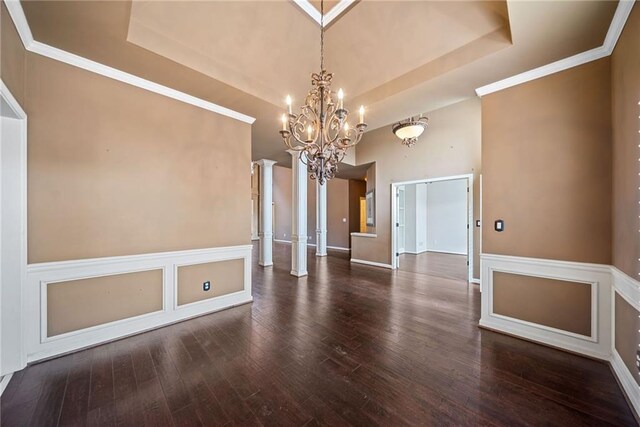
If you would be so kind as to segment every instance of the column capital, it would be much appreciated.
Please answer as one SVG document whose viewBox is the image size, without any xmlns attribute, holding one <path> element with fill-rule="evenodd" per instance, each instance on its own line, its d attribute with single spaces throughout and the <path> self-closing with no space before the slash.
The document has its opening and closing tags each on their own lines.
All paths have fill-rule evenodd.
<svg viewBox="0 0 640 427">
<path fill-rule="evenodd" d="M 276 161 L 265 159 L 261 159 L 253 162 L 257 164 L 260 166 L 272 166 L 277 163 Z"/>
</svg>

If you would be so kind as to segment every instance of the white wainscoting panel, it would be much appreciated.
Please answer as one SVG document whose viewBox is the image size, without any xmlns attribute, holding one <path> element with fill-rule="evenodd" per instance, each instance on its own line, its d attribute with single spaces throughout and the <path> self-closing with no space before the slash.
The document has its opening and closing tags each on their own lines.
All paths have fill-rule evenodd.
<svg viewBox="0 0 640 427">
<path fill-rule="evenodd" d="M 192 317 L 220 310 L 252 301 L 251 288 L 251 245 L 235 246 L 170 252 L 32 264 L 27 266 L 25 311 L 26 329 L 27 361 L 31 362 L 58 355 L 162 326 Z M 162 310 L 62 334 L 51 337 L 47 337 L 47 286 L 51 283 L 152 270 L 163 269 L 163 306 Z M 197 304 L 192 304 L 176 309 L 177 301 L 175 270 L 177 265 L 187 265 L 228 260 L 233 259 L 244 259 L 244 289 L 239 292 L 212 298 Z"/>
<path fill-rule="evenodd" d="M 611 313 L 612 309 L 611 290 L 611 275 L 610 266 L 604 265 L 488 254 L 481 254 L 481 280 L 483 287 L 481 298 L 481 313 L 480 325 L 484 327 L 593 357 L 609 361 L 611 356 L 612 341 L 611 330 Z M 493 272 L 500 272 L 582 283 L 591 287 L 591 332 L 591 336 L 586 336 L 493 313 Z"/>
<path fill-rule="evenodd" d="M 612 299 L 612 314 L 611 312 L 612 323 L 611 336 L 614 337 L 612 340 L 612 352 L 611 363 L 613 370 L 627 397 L 634 409 L 636 414 L 640 415 L 640 388 L 615 348 L 615 292 L 622 297 L 636 310 L 640 312 L 640 282 L 628 276 L 617 268 L 612 266 L 611 270 L 613 282 Z M 637 342 L 637 337 L 628 337 Z M 636 333 L 640 334 L 640 330 Z"/>
</svg>

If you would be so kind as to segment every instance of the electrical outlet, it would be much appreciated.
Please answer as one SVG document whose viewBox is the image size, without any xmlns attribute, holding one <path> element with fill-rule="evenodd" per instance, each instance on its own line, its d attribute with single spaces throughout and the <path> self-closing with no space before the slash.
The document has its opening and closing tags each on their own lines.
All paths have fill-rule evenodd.
<svg viewBox="0 0 640 427">
<path fill-rule="evenodd" d="M 203 291 L 208 291 L 212 288 L 211 287 L 210 281 L 205 281 L 203 284 Z"/>
</svg>

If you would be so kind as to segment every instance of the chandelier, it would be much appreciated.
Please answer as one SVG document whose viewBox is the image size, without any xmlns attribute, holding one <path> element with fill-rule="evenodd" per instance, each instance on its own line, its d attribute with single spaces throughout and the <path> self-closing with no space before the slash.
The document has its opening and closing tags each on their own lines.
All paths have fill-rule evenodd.
<svg viewBox="0 0 640 427">
<path fill-rule="evenodd" d="M 408 147 L 412 147 L 417 141 L 428 125 L 428 118 L 421 116 L 417 117 L 413 117 L 394 124 L 392 128 L 393 133 L 401 140 L 402 144 Z"/>
<path fill-rule="evenodd" d="M 355 146 L 361 139 L 367 126 L 364 120 L 364 107 L 360 106 L 358 123 L 351 128 L 348 122 L 349 111 L 344 108 L 344 94 L 341 88 L 337 94 L 337 99 L 330 87 L 333 74 L 327 72 L 324 68 L 324 6 L 321 0 L 320 73 L 312 73 L 311 78 L 312 89 L 307 94 L 304 105 L 300 107 L 300 113 L 295 115 L 292 111 L 292 99 L 288 95 L 286 99 L 288 114 L 282 114 L 282 127 L 280 133 L 286 146 L 290 149 L 300 152 L 300 158 L 306 165 L 312 179 L 317 179 L 321 185 L 334 177 L 338 169 L 338 165 L 343 159 L 348 148 Z"/>
</svg>

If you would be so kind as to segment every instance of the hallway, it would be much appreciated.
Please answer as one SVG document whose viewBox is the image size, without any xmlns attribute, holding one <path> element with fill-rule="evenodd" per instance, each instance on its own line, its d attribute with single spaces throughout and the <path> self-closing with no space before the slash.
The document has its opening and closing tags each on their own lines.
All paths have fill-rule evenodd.
<svg viewBox="0 0 640 427">
<path fill-rule="evenodd" d="M 257 267 L 257 244 L 253 254 L 253 304 L 236 307 L 28 367 L 14 376 L 2 399 L 1 425 L 168 425 L 518 425 L 635 425 L 634 418 L 607 364 L 477 328 L 481 300 L 478 287 L 458 280 L 350 264 L 346 253 L 332 252 L 325 258 L 316 258 L 309 250 L 309 276 L 298 280 L 290 275 L 290 245 L 274 245 L 274 268 Z"/>
<path fill-rule="evenodd" d="M 433 276 L 468 281 L 467 256 L 463 255 L 433 252 L 425 252 L 416 255 L 407 253 L 400 255 L 400 265 L 399 269 L 403 271 Z"/>
</svg>

